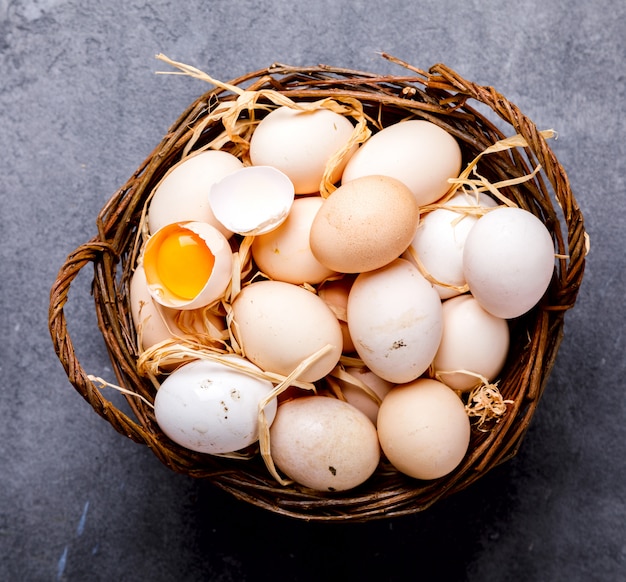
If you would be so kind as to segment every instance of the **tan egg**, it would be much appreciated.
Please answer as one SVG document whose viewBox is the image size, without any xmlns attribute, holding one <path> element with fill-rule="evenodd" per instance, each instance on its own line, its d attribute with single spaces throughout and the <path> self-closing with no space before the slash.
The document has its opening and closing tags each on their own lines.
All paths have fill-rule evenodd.
<svg viewBox="0 0 626 582">
<path fill-rule="evenodd" d="M 340 324 L 343 337 L 343 353 L 347 354 L 355 352 L 355 347 L 350 334 L 347 322 L 347 307 L 349 292 L 354 281 L 355 276 L 346 275 L 339 279 L 326 281 L 318 287 L 318 294 L 330 308 L 336 316 Z"/>
<path fill-rule="evenodd" d="M 218 346 L 220 341 L 226 339 L 225 331 L 226 327 L 224 318 L 216 314 L 204 310 L 190 311 L 181 311 L 163 306 L 155 302 L 149 291 L 143 266 L 139 264 L 132 276 L 130 283 L 129 296 L 131 307 L 131 314 L 138 338 L 140 350 L 146 350 L 155 345 L 169 339 L 194 337 L 204 344 L 210 344 L 214 342 Z"/>
<path fill-rule="evenodd" d="M 480 376 L 491 382 L 496 378 L 504 365 L 508 352 L 510 336 L 507 320 L 495 316 L 484 310 L 472 295 L 466 294 L 449 299 L 443 303 L 443 330 L 442 339 L 432 365 L 433 372 L 437 378 L 455 390 L 467 391 L 482 383 Z"/>
<path fill-rule="evenodd" d="M 310 244 L 313 253 L 321 263 L 336 271 L 346 273 L 356 273 L 373 270 L 382 267 L 401 255 L 411 243 L 419 224 L 419 209 L 414 197 L 408 188 L 398 180 L 384 176 L 365 176 L 342 185 L 327 198 L 314 219 L 311 229 Z"/>
<path fill-rule="evenodd" d="M 212 225 L 228 238 L 232 235 L 215 217 L 210 207 L 208 197 L 211 186 L 230 173 L 243 167 L 243 163 L 235 156 L 227 152 L 215 150 L 207 150 L 185 158 L 170 169 L 155 190 L 148 209 L 148 223 L 151 234 L 170 223 L 189 221 L 205 222 Z"/>
<path fill-rule="evenodd" d="M 458 176 L 461 168 L 462 158 L 460 147 L 454 137 L 445 130 L 432 122 L 421 120 L 407 120 L 388 126 L 370 137 L 352 157 L 344 170 L 342 184 L 367 175 L 377 174 L 391 176 L 403 182 L 412 192 L 420 206 L 433 203 L 444 195 L 450 186 L 448 179 Z"/>
<path fill-rule="evenodd" d="M 284 172 L 293 182 L 296 194 L 308 194 L 319 192 L 322 179 L 328 163 L 334 155 L 346 145 L 353 132 L 353 125 L 347 118 L 328 109 L 319 109 L 312 111 L 303 111 L 284 106 L 272 111 L 257 125 L 250 141 L 250 156 L 252 164 L 272 166 Z M 333 183 L 338 181 L 349 156 L 357 149 L 356 145 L 338 166 L 332 178 Z"/>
<path fill-rule="evenodd" d="M 396 386 L 385 397 L 379 410 L 377 427 L 380 444 L 383 452 L 391 464 L 399 471 L 414 478 L 428 480 L 440 478 L 452 472 L 462 461 L 468 451 L 470 436 L 470 422 L 463 403 L 459 396 L 450 388 L 444 384 L 435 380 L 422 378 L 407 384 Z"/>
<path fill-rule="evenodd" d="M 258 281 L 245 286 L 232 302 L 233 326 L 234 332 L 247 358 L 265 371 L 287 376 L 305 360 L 328 346 L 329 351 L 305 370 L 298 379 L 309 382 L 317 381 L 329 373 L 337 363 L 342 353 L 342 335 L 338 320 L 326 304 L 318 295 L 299 286 L 281 281 Z"/>
<path fill-rule="evenodd" d="M 259 269 L 269 277 L 273 279 L 295 284 L 307 283 L 314 285 L 335 274 L 335 272 L 321 264 L 315 257 L 310 249 L 309 240 L 311 225 L 319 209 L 323 203 L 321 196 L 311 196 L 296 199 L 293 203 L 289 214 L 284 222 L 277 228 L 268 233 L 256 236 L 252 245 L 252 255 Z"/>
<path fill-rule="evenodd" d="M 379 407 L 379 403 L 374 400 L 359 384 L 363 384 L 375 393 L 382 401 L 389 391 L 393 388 L 394 384 L 381 378 L 365 367 L 347 367 L 346 372 L 354 379 L 354 383 L 351 383 L 347 380 L 341 381 L 341 389 L 346 401 L 362 411 L 376 426 Z"/>
<path fill-rule="evenodd" d="M 270 446 L 272 458 L 278 469 L 297 483 L 316 490 L 331 492 L 348 490 L 360 485 L 372 475 L 379 463 L 380 451 L 375 427 L 365 415 L 350 404 L 334 398 L 316 395 L 297 398 L 280 404 L 270 431 Z"/>
</svg>

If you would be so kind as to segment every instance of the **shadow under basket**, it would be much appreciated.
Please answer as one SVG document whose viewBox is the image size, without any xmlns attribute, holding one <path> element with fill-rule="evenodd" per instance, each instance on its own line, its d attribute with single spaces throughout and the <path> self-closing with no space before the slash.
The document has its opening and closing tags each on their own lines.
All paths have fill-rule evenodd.
<svg viewBox="0 0 626 582">
<path fill-rule="evenodd" d="M 426 509 L 440 499 L 464 489 L 499 464 L 516 455 L 543 392 L 562 338 L 565 312 L 573 307 L 581 284 L 588 244 L 582 214 L 575 200 L 565 172 L 548 145 L 544 134 L 519 109 L 491 87 L 475 85 L 440 63 L 424 72 L 385 54 L 407 74 L 387 76 L 326 66 L 299 68 L 276 64 L 216 87 L 199 97 L 176 121 L 160 143 L 124 185 L 112 197 L 97 217 L 97 235 L 68 255 L 50 292 L 49 327 L 55 349 L 72 385 L 101 417 L 134 442 L 148 445 L 161 462 L 176 472 L 207 480 L 241 500 L 280 514 L 307 520 L 365 521 L 410 514 Z M 460 144 L 465 165 L 493 144 L 515 134 L 523 138 L 523 144 L 481 158 L 478 172 L 492 184 L 512 183 L 498 188 L 502 195 L 540 218 L 552 235 L 557 259 L 552 281 L 540 303 L 524 316 L 511 321 L 511 342 L 508 360 L 498 380 L 498 390 L 509 403 L 505 414 L 484 431 L 473 426 L 469 450 L 461 464 L 449 475 L 432 481 L 418 481 L 381 466 L 367 482 L 355 489 L 332 494 L 313 491 L 298 485 L 281 486 L 270 474 L 259 455 L 248 461 L 196 453 L 176 445 L 159 430 L 151 407 L 156 391 L 154 384 L 137 371 L 137 340 L 129 305 L 129 280 L 137 261 L 137 242 L 148 197 L 170 167 L 192 152 L 215 141 L 224 131 L 223 123 L 209 118 L 215 108 L 236 100 L 241 93 L 237 88 L 253 91 L 271 91 L 297 101 L 318 101 L 324 98 L 358 100 L 374 131 L 408 118 L 425 119 L 445 128 Z M 98 321 L 120 387 L 128 391 L 126 398 L 132 414 L 121 412 L 77 361 L 64 310 L 70 287 L 82 268 L 93 266 L 93 298 Z M 274 106 L 261 96 L 258 103 Z M 268 108 L 254 111 L 261 117 Z"/>
</svg>

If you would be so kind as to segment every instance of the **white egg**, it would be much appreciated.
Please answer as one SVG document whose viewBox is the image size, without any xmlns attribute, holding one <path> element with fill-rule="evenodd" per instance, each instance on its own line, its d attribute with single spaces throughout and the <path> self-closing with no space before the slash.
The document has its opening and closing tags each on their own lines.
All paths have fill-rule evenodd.
<svg viewBox="0 0 626 582">
<path fill-rule="evenodd" d="M 502 369 L 507 356 L 510 342 L 508 322 L 485 311 L 472 295 L 466 294 L 443 301 L 443 333 L 441 342 L 432 366 L 434 375 L 447 385 L 456 390 L 467 391 L 482 383 L 481 376 L 488 381 L 493 381 Z"/>
<path fill-rule="evenodd" d="M 463 249 L 468 233 L 479 218 L 476 210 L 493 207 L 498 204 L 490 197 L 483 195 L 478 200 L 462 193 L 453 197 L 445 205 L 426 214 L 422 219 L 412 242 L 404 257 L 415 263 L 419 262 L 427 274 L 431 277 L 435 288 L 442 299 L 450 298 L 466 291 L 465 287 L 466 283 L 463 271 Z"/>
<path fill-rule="evenodd" d="M 164 380 L 157 392 L 154 404 L 155 417 L 162 431 L 175 442 L 188 449 L 201 453 L 220 454 L 238 451 L 256 442 L 259 437 L 258 417 L 261 403 L 273 390 L 272 383 L 231 367 L 224 363 L 197 359 L 177 369 Z M 273 398 L 264 409 L 267 421 L 270 425 L 276 416 L 277 400 Z M 255 366 L 243 359 L 232 356 L 230 360 L 249 370 L 259 370 Z"/>
<path fill-rule="evenodd" d="M 350 159 L 344 170 L 342 184 L 364 176 L 376 174 L 392 177 L 401 181 L 411 190 L 420 206 L 434 202 L 443 196 L 450 187 L 448 179 L 458 176 L 461 167 L 462 157 L 460 148 L 454 137 L 436 124 L 423 120 L 407 120 L 388 126 L 370 137 Z"/>
<path fill-rule="evenodd" d="M 540 300 L 549 286 L 555 266 L 555 256 L 554 245 L 550 233 L 542 221 L 529 211 L 508 206 L 494 209 L 478 220 L 466 238 L 463 257 L 464 274 L 471 293 L 485 310 L 498 317 L 509 319 L 520 316 L 532 309 Z"/>
<path fill-rule="evenodd" d="M 278 227 L 287 218 L 294 200 L 294 185 L 282 171 L 270 166 L 248 166 L 229 174 L 219 181 L 212 185 L 208 195 L 209 203 L 215 218 L 228 230 L 243 235 L 258 235 L 266 233 Z"/>
<path fill-rule="evenodd" d="M 292 180 L 297 194 L 309 194 L 319 192 L 326 166 L 334 155 L 346 146 L 354 130 L 352 123 L 345 117 L 328 109 L 323 108 L 312 111 L 303 111 L 284 106 L 271 111 L 257 126 L 250 141 L 250 157 L 253 165 L 268 165 L 277 168 L 283 172 Z M 350 154 L 357 149 L 355 145 L 338 166 L 332 178 L 333 183 L 339 179 Z"/>
<path fill-rule="evenodd" d="M 208 150 L 187 157 L 172 167 L 157 186 L 151 199 L 148 211 L 148 229 L 152 233 L 171 223 L 187 221 L 207 222 L 217 228 L 228 238 L 233 234 L 216 221 L 209 204 L 208 197 L 211 186 L 228 174 L 243 167 L 243 163 L 235 156 L 227 152 L 215 150 Z"/>
<path fill-rule="evenodd" d="M 353 284 L 349 294 L 347 310 L 349 331 L 357 352 L 367 367 L 380 377 L 392 383 L 402 383 L 411 381 L 427 370 L 438 348 L 442 333 L 442 307 L 439 295 L 413 264 L 403 259 L 396 259 L 385 267 L 360 274 Z"/>
</svg>

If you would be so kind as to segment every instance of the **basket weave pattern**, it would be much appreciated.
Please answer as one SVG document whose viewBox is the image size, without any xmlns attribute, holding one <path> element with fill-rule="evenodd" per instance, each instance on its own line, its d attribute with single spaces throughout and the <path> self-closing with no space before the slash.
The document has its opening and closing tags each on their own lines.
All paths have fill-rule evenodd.
<svg viewBox="0 0 626 582">
<path fill-rule="evenodd" d="M 551 233 L 559 259 L 551 285 L 540 305 L 512 323 L 510 356 L 497 384 L 504 399 L 512 401 L 502 419 L 485 431 L 473 430 L 469 451 L 461 465 L 446 477 L 423 483 L 382 467 L 364 485 L 345 493 L 324 494 L 295 485 L 284 487 L 275 482 L 260 459 L 240 461 L 195 453 L 173 443 L 159 430 L 151 407 L 135 396 L 127 397 L 134 419 L 114 406 L 94 383 L 76 358 L 64 310 L 71 284 L 83 267 L 93 266 L 93 295 L 97 317 L 118 382 L 122 387 L 153 402 L 156 388 L 137 372 L 137 342 L 129 305 L 128 283 L 137 259 L 136 239 L 146 200 L 167 169 L 180 160 L 190 143 L 194 149 L 212 141 L 224 128 L 210 123 L 194 133 L 215 105 L 237 97 L 220 87 L 203 94 L 184 111 L 159 144 L 124 185 L 111 198 L 97 217 L 97 235 L 70 254 L 61 268 L 50 294 L 49 326 L 54 347 L 71 383 L 99 415 L 108 421 L 119 433 L 148 446 L 162 462 L 176 472 L 210 480 L 239 499 L 275 512 L 304 519 L 361 521 L 408 514 L 423 510 L 441 498 L 467 487 L 490 469 L 515 455 L 528 427 L 544 389 L 561 341 L 566 310 L 573 308 L 585 269 L 586 239 L 582 214 L 573 196 L 567 176 L 539 130 L 520 110 L 494 89 L 469 82 L 441 63 L 426 72 L 408 66 L 408 76 L 387 76 L 324 66 L 297 68 L 278 64 L 233 80 L 229 84 L 254 90 L 269 89 L 286 94 L 294 101 L 344 97 L 360 100 L 367 115 L 383 127 L 410 117 L 426 119 L 447 129 L 460 143 L 466 163 L 494 143 L 512 134 L 522 135 L 528 146 L 492 154 L 481 162 L 480 173 L 493 183 L 527 175 L 538 165 L 543 169 L 531 179 L 500 191 L 519 206 L 540 217 Z M 473 100 L 493 111 L 512 130 L 507 135 L 471 105 Z"/>
</svg>

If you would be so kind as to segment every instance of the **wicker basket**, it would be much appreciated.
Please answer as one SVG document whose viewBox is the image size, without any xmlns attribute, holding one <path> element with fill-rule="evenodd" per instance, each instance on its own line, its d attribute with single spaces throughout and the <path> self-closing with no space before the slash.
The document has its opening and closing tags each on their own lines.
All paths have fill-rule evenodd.
<svg viewBox="0 0 626 582">
<path fill-rule="evenodd" d="M 97 412 L 121 434 L 150 447 L 155 455 L 174 471 L 210 481 L 237 498 L 278 513 L 308 520 L 345 520 L 364 521 L 408 514 L 423 510 L 442 498 L 464 489 L 495 466 L 515 455 L 536 409 L 559 348 L 566 311 L 574 306 L 583 275 L 587 244 L 582 215 L 570 189 L 567 176 L 539 130 L 520 110 L 492 88 L 466 81 L 441 63 L 424 72 L 385 55 L 388 59 L 406 66 L 407 76 L 385 76 L 325 66 L 298 68 L 277 64 L 231 81 L 230 85 L 254 90 L 270 89 L 296 100 L 348 97 L 360 100 L 367 115 L 384 126 L 408 117 L 424 118 L 442 126 L 459 140 L 466 163 L 495 142 L 514 134 L 522 135 L 528 145 L 489 155 L 480 162 L 480 173 L 493 183 L 530 174 L 538 164 L 543 169 L 530 180 L 500 190 L 504 195 L 542 219 L 552 234 L 559 261 L 546 296 L 531 312 L 513 322 L 510 355 L 498 385 L 503 398 L 513 401 L 504 416 L 485 431 L 473 430 L 468 454 L 454 472 L 435 481 L 421 482 L 394 472 L 380 470 L 361 487 L 343 493 L 325 494 L 301 487 L 278 485 L 260 459 L 242 461 L 195 453 L 174 444 L 158 429 L 151 407 L 134 395 L 126 396 L 134 418 L 115 407 L 76 359 L 64 311 L 71 284 L 81 270 L 91 264 L 94 270 L 93 295 L 99 326 L 107 346 L 119 385 L 152 403 L 156 391 L 152 383 L 138 373 L 136 339 L 129 308 L 128 285 L 136 257 L 135 241 L 146 199 L 168 168 L 192 150 L 210 142 L 224 129 L 217 123 L 207 123 L 206 117 L 216 104 L 235 99 L 236 95 L 222 86 L 200 96 L 177 120 L 160 143 L 121 189 L 112 196 L 97 218 L 97 235 L 68 256 L 50 293 L 49 326 L 54 346 L 71 384 Z"/>
</svg>

